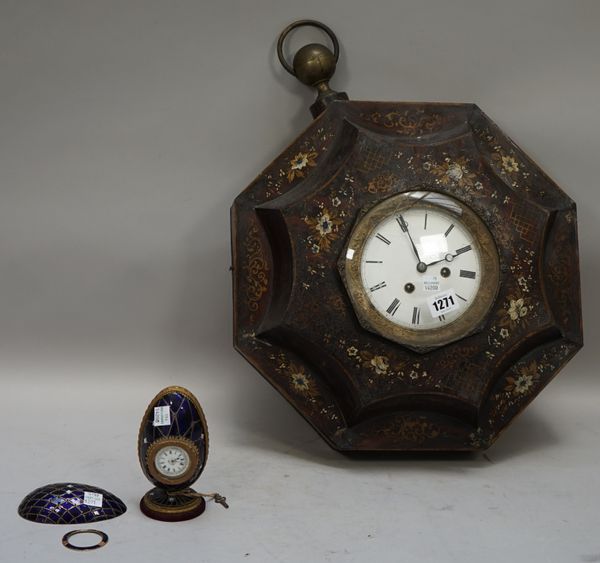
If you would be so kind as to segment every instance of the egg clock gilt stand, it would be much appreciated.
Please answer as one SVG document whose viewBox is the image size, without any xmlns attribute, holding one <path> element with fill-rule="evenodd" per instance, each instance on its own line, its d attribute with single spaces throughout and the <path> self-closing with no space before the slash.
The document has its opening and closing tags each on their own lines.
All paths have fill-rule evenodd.
<svg viewBox="0 0 600 563">
<path fill-rule="evenodd" d="M 339 44 L 330 27 L 305 19 L 288 26 L 279 37 L 278 54 L 284 69 L 318 93 L 311 110 L 314 120 L 236 199 L 231 208 L 235 347 L 332 447 L 341 451 L 469 451 L 486 449 L 582 346 L 582 333 L 576 208 L 574 202 L 476 105 L 469 103 L 426 103 L 355 101 L 329 87 L 339 55 Z M 315 42 L 300 49 L 289 64 L 283 44 L 290 31 L 304 25 L 317 26 L 330 37 L 332 49 Z"/>
</svg>

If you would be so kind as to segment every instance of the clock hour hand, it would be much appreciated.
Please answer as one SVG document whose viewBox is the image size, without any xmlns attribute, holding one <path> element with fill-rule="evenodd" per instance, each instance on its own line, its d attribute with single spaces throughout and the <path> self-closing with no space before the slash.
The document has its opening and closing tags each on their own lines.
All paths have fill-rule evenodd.
<svg viewBox="0 0 600 563">
<path fill-rule="evenodd" d="M 426 264 L 426 266 L 431 266 L 444 261 L 451 262 L 453 261 L 453 259 L 462 254 L 472 249 L 471 244 L 456 250 L 454 254 L 450 253 L 447 253 L 444 258 Z"/>
<path fill-rule="evenodd" d="M 402 231 L 405 232 L 408 236 L 413 249 L 415 255 L 418 261 L 417 267 L 417 271 L 422 273 L 426 271 L 427 265 L 422 261 L 420 257 L 416 246 L 408 229 L 408 225 L 402 215 L 398 213 L 397 221 Z"/>
<path fill-rule="evenodd" d="M 443 258 L 426 264 L 428 267 L 445 261 L 450 262 L 457 256 L 459 255 L 455 254 L 451 254 L 449 253 Z"/>
</svg>

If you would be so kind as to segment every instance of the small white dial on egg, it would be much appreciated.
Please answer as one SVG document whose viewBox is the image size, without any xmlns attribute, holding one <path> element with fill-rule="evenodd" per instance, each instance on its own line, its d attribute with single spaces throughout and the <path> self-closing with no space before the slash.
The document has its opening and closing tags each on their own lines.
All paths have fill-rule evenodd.
<svg viewBox="0 0 600 563">
<path fill-rule="evenodd" d="M 179 477 L 187 471 L 190 465 L 190 458 L 187 452 L 182 448 L 173 445 L 169 445 L 162 448 L 158 451 L 155 457 L 155 466 L 159 473 L 168 478 Z"/>
</svg>

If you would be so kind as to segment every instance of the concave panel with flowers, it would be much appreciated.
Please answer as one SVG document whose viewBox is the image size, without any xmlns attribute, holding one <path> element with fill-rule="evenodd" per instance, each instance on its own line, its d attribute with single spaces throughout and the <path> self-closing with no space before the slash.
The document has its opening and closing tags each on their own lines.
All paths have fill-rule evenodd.
<svg viewBox="0 0 600 563">
<path fill-rule="evenodd" d="M 292 404 L 334 448 L 341 450 L 466 450 L 487 448 L 501 431 L 548 382 L 582 345 L 575 204 L 474 105 L 358 102 L 335 102 L 235 200 L 232 210 L 235 347 Z M 418 187 L 446 194 L 469 206 L 489 228 L 499 252 L 500 284 L 498 295 L 483 326 L 476 334 L 422 354 L 362 328 L 342 282 L 337 264 L 347 239 L 360 214 L 385 199 Z"/>
</svg>

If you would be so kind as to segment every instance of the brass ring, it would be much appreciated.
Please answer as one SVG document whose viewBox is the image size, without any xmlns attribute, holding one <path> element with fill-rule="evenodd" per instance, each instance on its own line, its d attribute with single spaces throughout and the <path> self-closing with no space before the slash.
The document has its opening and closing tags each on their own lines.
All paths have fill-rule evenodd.
<svg viewBox="0 0 600 563">
<path fill-rule="evenodd" d="M 280 62 L 286 71 L 294 76 L 296 76 L 292 66 L 286 61 L 283 52 L 283 44 L 288 34 L 294 29 L 305 26 L 311 26 L 320 29 L 326 33 L 332 41 L 334 49 L 334 57 L 336 64 L 339 57 L 339 43 L 335 34 L 327 25 L 315 20 L 299 20 L 287 26 L 280 34 L 277 45 L 277 53 Z"/>
<path fill-rule="evenodd" d="M 81 551 L 92 550 L 97 549 L 106 545 L 109 539 L 107 534 L 101 531 L 93 529 L 81 529 L 75 530 L 69 532 L 63 536 L 62 541 L 63 545 L 67 548 L 73 550 Z M 70 543 L 70 538 L 76 535 L 83 534 L 87 534 L 86 533 L 97 534 L 100 538 L 99 542 L 96 544 L 88 546 L 77 546 Z"/>
<path fill-rule="evenodd" d="M 192 440 L 179 436 L 164 436 L 151 443 L 147 449 L 145 463 L 148 473 L 153 477 L 156 482 L 166 486 L 171 486 L 180 485 L 187 482 L 193 482 L 192 478 L 197 471 L 200 464 L 200 455 L 197 447 Z M 161 473 L 156 466 L 155 455 L 162 449 L 169 446 L 174 446 L 185 450 L 189 457 L 189 467 L 182 475 L 172 478 Z"/>
</svg>

